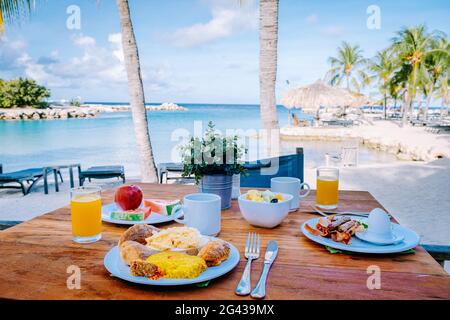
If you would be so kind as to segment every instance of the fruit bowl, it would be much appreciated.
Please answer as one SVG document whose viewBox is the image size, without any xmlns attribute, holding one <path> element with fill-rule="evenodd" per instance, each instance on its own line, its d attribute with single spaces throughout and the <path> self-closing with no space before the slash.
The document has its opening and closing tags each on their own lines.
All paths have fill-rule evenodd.
<svg viewBox="0 0 450 320">
<path fill-rule="evenodd" d="M 275 203 L 260 201 L 247 200 L 247 193 L 240 195 L 238 201 L 241 213 L 247 222 L 248 222 L 252 225 L 267 228 L 273 228 L 279 225 L 287 216 L 289 212 L 290 208 L 290 203 L 293 197 L 292 195 L 288 194 L 282 194 L 284 200 Z"/>
</svg>

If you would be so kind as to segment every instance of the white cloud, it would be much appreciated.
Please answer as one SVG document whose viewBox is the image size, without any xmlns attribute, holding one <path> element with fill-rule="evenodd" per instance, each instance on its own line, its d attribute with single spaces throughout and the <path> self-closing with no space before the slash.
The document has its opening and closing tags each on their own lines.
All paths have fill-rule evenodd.
<svg viewBox="0 0 450 320">
<path fill-rule="evenodd" d="M 93 46 L 96 44 L 96 40 L 93 38 L 89 36 L 85 36 L 81 34 L 74 36 L 73 39 L 74 44 L 80 46 L 80 47 L 87 46 Z"/>
<path fill-rule="evenodd" d="M 306 23 L 310 25 L 317 23 L 318 19 L 318 15 L 316 14 L 311 14 L 305 18 Z"/>
<path fill-rule="evenodd" d="M 122 37 L 121 33 L 116 33 L 112 34 L 109 34 L 108 39 L 109 42 L 116 46 L 116 49 L 112 51 L 114 55 L 119 61 L 123 62 L 124 61 L 124 57 L 122 43 Z"/>
<path fill-rule="evenodd" d="M 16 59 L 26 47 L 26 43 L 21 40 L 10 40 L 8 37 L 0 35 L 0 70 L 4 71 L 9 70 L 13 70 L 20 66 L 17 65 Z"/>
<path fill-rule="evenodd" d="M 330 36 L 341 36 L 343 33 L 343 28 L 339 26 L 329 26 L 324 28 L 320 31 L 325 35 Z"/>
<path fill-rule="evenodd" d="M 235 33 L 250 29 L 254 29 L 257 27 L 258 17 L 257 7 L 254 5 L 254 1 L 245 5 L 239 6 L 236 2 L 230 1 L 220 1 L 210 1 L 212 18 L 208 22 L 195 24 L 190 26 L 181 28 L 175 31 L 170 38 L 175 46 L 182 47 L 191 47 L 211 42 L 220 39 L 228 37 Z"/>
<path fill-rule="evenodd" d="M 81 53 L 68 59 L 62 59 L 57 50 L 50 50 L 48 54 L 39 57 L 35 59 L 26 51 L 26 43 L 17 41 L 10 41 L 5 37 L 0 37 L 0 78 L 15 78 L 20 76 L 35 79 L 39 84 L 49 87 L 53 93 L 57 93 L 59 89 L 68 90 L 78 96 L 84 92 L 96 92 L 100 88 L 106 92 L 126 92 L 127 75 L 124 64 L 124 57 L 120 33 L 110 33 L 107 38 L 109 45 L 104 47 L 97 45 L 97 40 L 89 36 L 77 35 L 71 38 L 73 45 L 81 49 Z M 141 65 L 142 76 L 144 80 L 145 89 L 150 93 L 158 92 L 168 92 L 176 87 L 170 64 L 164 63 L 149 68 Z"/>
<path fill-rule="evenodd" d="M 69 80 L 68 80 L 53 74 L 46 69 L 45 65 L 34 62 L 32 58 L 26 53 L 24 53 L 19 57 L 17 59 L 17 64 L 22 67 L 23 67 L 23 71 L 26 77 L 33 79 L 40 84 L 44 84 L 50 87 L 63 87 L 71 85 Z"/>
</svg>

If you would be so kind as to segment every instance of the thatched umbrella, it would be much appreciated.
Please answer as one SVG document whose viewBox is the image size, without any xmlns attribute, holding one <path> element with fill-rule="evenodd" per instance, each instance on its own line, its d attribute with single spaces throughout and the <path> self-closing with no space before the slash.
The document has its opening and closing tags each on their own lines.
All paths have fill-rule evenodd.
<svg viewBox="0 0 450 320">
<path fill-rule="evenodd" d="M 289 109 L 296 108 L 301 108 L 303 112 L 315 114 L 318 119 L 319 115 L 319 111 L 321 107 L 330 108 L 348 108 L 359 107 L 365 105 L 367 98 L 362 95 L 356 95 L 343 88 L 335 87 L 329 85 L 320 80 L 310 85 L 289 90 L 283 94 L 280 102 Z"/>
</svg>

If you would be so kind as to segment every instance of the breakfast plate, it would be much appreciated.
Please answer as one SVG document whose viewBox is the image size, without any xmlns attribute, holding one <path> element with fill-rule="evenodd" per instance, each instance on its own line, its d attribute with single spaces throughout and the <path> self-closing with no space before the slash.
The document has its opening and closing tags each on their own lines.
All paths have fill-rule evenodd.
<svg viewBox="0 0 450 320">
<path fill-rule="evenodd" d="M 165 215 L 154 212 L 151 213 L 146 219 L 138 221 L 132 221 L 116 219 L 111 218 L 111 212 L 117 211 L 121 211 L 115 202 L 107 205 L 102 206 L 102 221 L 115 224 L 127 225 L 144 224 L 157 224 L 172 221 L 183 216 L 183 212 L 181 208 L 171 215 Z M 143 208 L 143 205 L 140 206 Z"/>
<path fill-rule="evenodd" d="M 390 238 L 386 239 L 379 239 L 375 237 L 371 236 L 372 235 L 368 232 L 356 232 L 355 235 L 360 239 L 366 242 L 370 242 L 377 245 L 390 245 L 394 244 L 399 243 L 404 240 L 404 235 L 402 234 L 398 228 L 394 229 L 396 230 L 392 230 L 392 235 Z M 394 225 L 396 224 L 391 224 Z"/>
<path fill-rule="evenodd" d="M 336 249 L 353 252 L 362 253 L 380 254 L 399 253 L 414 248 L 419 244 L 420 238 L 418 234 L 411 230 L 398 224 L 392 223 L 392 230 L 394 234 L 399 235 L 403 237 L 403 241 L 387 245 L 379 245 L 361 240 L 356 237 L 352 237 L 350 242 L 347 244 L 335 241 L 330 238 L 312 234 L 309 230 L 314 229 L 318 223 L 320 218 L 314 218 L 302 223 L 301 230 L 306 237 L 315 242 Z M 357 218 L 362 223 L 367 224 L 367 218 Z"/>
<path fill-rule="evenodd" d="M 162 286 L 169 286 L 186 285 L 204 282 L 217 278 L 225 274 L 234 269 L 240 260 L 239 250 L 229 242 L 230 252 L 228 259 L 224 260 L 220 265 L 208 267 L 207 269 L 198 276 L 194 278 L 160 278 L 157 280 L 152 280 L 148 278 L 140 276 L 133 276 L 130 271 L 130 269 L 127 265 L 121 258 L 120 251 L 118 246 L 113 247 L 106 255 L 104 259 L 104 265 L 111 274 L 113 276 L 121 279 L 127 281 L 140 284 Z M 210 237 L 210 241 L 218 240 L 218 238 Z"/>
</svg>

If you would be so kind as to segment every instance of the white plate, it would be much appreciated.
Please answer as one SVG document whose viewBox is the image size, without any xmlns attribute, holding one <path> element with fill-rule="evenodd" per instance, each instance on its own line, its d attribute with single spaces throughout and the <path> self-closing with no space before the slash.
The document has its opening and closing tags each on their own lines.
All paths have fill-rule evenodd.
<svg viewBox="0 0 450 320">
<path fill-rule="evenodd" d="M 147 285 L 168 286 L 186 285 L 204 282 L 217 278 L 225 274 L 234 269 L 240 260 L 239 250 L 230 243 L 229 244 L 231 249 L 229 258 L 221 263 L 219 266 L 209 267 L 197 277 L 195 278 L 169 279 L 161 278 L 157 280 L 151 280 L 145 277 L 132 276 L 128 266 L 124 263 L 120 257 L 119 248 L 116 246 L 111 249 L 106 255 L 104 259 L 104 265 L 111 274 L 116 277 L 130 282 Z M 217 238 L 210 237 L 211 240 L 217 240 Z"/>
<path fill-rule="evenodd" d="M 370 232 L 367 232 L 367 230 L 363 232 L 357 232 L 355 233 L 356 237 L 357 237 L 362 240 L 368 242 L 378 245 L 388 245 L 395 244 L 401 242 L 404 238 L 403 234 L 398 233 L 398 228 L 396 233 L 393 229 L 392 231 L 392 235 L 391 239 L 377 239 L 371 236 Z M 391 224 L 394 225 L 396 224 Z"/>
<path fill-rule="evenodd" d="M 399 253 L 414 248 L 419 244 L 420 238 L 418 234 L 410 229 L 409 229 L 398 224 L 393 224 L 393 233 L 404 236 L 403 242 L 387 245 L 378 245 L 361 240 L 356 237 L 352 237 L 351 242 L 347 245 L 343 243 L 333 241 L 332 239 L 314 235 L 310 233 L 304 228 L 307 223 L 311 228 L 315 229 L 320 218 L 314 218 L 302 223 L 301 230 L 304 235 L 311 240 L 320 244 L 341 250 L 353 252 L 364 253 L 380 254 Z M 356 218 L 352 215 L 347 217 L 358 220 L 367 224 L 367 218 Z"/>
<path fill-rule="evenodd" d="M 145 220 L 139 221 L 130 221 L 115 219 L 111 219 L 110 214 L 114 211 L 123 211 L 114 203 L 102 206 L 102 221 L 109 222 L 109 223 L 125 225 L 146 224 L 156 224 L 173 221 L 174 219 L 179 218 L 183 216 L 183 212 L 181 209 L 176 211 L 173 215 L 168 216 L 153 212 Z"/>
</svg>

